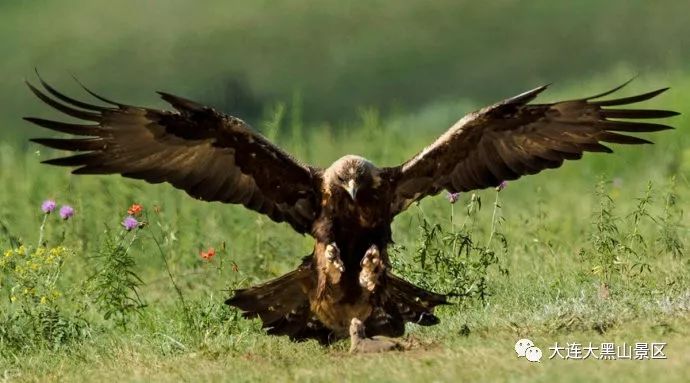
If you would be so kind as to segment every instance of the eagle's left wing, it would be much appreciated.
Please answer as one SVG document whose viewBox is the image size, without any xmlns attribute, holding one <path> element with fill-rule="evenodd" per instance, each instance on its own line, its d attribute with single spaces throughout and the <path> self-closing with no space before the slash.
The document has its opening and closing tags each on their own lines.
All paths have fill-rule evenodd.
<svg viewBox="0 0 690 383">
<path fill-rule="evenodd" d="M 610 91 L 587 98 L 558 102 L 550 104 L 527 104 L 546 88 L 545 85 L 465 116 L 433 143 L 413 158 L 398 167 L 386 168 L 383 174 L 393 182 L 393 197 L 390 210 L 396 214 L 406 209 L 411 203 L 444 190 L 451 192 L 460 192 L 495 186 L 505 180 L 513 180 L 527 174 L 535 174 L 546 168 L 558 168 L 566 159 L 580 159 L 584 152 L 613 152 L 601 142 L 628 144 L 642 144 L 650 141 L 616 132 L 651 132 L 672 128 L 656 123 L 627 121 L 623 119 L 641 119 L 670 117 L 679 113 L 664 110 L 626 109 L 608 108 L 645 101 L 663 92 L 666 88 L 632 97 L 600 101 L 594 100 L 612 93 L 623 87 L 626 83 Z"/>
<path fill-rule="evenodd" d="M 49 129 L 87 138 L 40 138 L 31 141 L 53 148 L 86 153 L 44 161 L 49 164 L 75 167 L 74 174 L 119 174 L 153 183 L 167 182 L 200 200 L 239 204 L 266 215 L 276 222 L 287 222 L 300 233 L 308 233 L 319 208 L 319 185 L 320 170 L 301 164 L 250 127 L 238 118 L 218 113 L 213 109 L 173 95 L 161 93 L 162 98 L 174 107 L 175 112 L 127 105 L 107 100 L 88 91 L 109 106 L 93 105 L 65 96 L 41 80 L 47 94 L 29 84 L 32 91 L 43 101 L 64 114 L 93 123 L 89 124 L 77 124 L 30 117 L 25 120 Z"/>
</svg>

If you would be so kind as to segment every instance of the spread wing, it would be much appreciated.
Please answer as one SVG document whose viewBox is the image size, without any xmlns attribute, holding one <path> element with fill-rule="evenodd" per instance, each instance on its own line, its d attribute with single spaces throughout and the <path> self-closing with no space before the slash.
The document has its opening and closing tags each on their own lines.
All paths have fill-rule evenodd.
<svg viewBox="0 0 690 383">
<path fill-rule="evenodd" d="M 504 180 L 513 180 L 527 174 L 534 174 L 548 168 L 557 168 L 566 160 L 580 159 L 584 152 L 613 152 L 602 143 L 638 144 L 651 143 L 646 140 L 622 133 L 653 132 L 672 128 L 658 123 L 626 121 L 630 119 L 649 119 L 670 117 L 679 114 L 673 111 L 641 109 L 618 109 L 622 106 L 647 100 L 667 90 L 666 88 L 631 97 L 600 101 L 595 100 L 621 89 L 626 83 L 617 88 L 591 97 L 548 104 L 529 104 L 546 86 L 537 88 L 465 116 L 433 143 L 413 158 L 399 166 L 385 170 L 394 184 L 392 211 L 396 214 L 407 208 L 411 203 L 444 190 L 451 192 L 459 192 L 496 186 Z"/>
<path fill-rule="evenodd" d="M 44 161 L 48 164 L 75 167 L 74 174 L 119 174 L 153 183 L 167 182 L 201 200 L 241 204 L 278 222 L 287 222 L 300 233 L 309 232 L 318 207 L 316 179 L 320 177 L 320 170 L 302 165 L 237 118 L 221 114 L 208 107 L 165 93 L 160 93 L 163 99 L 172 105 L 176 111 L 166 111 L 126 105 L 105 99 L 84 88 L 109 106 L 97 106 L 73 99 L 58 92 L 39 77 L 45 92 L 27 83 L 37 97 L 60 112 L 92 124 L 75 124 L 30 117 L 24 119 L 42 127 L 87 138 L 39 138 L 31 141 L 53 148 L 86 153 Z"/>
</svg>

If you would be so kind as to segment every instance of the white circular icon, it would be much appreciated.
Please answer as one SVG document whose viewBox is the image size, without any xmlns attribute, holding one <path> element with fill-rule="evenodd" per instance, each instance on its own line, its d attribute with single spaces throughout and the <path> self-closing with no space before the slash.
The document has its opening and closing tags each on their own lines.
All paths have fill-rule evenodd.
<svg viewBox="0 0 690 383">
<path fill-rule="evenodd" d="M 539 362 L 542 357 L 542 353 L 541 349 L 535 346 L 531 346 L 525 350 L 525 356 L 528 361 L 533 362 Z"/>
<path fill-rule="evenodd" d="M 521 339 L 516 342 L 515 346 L 515 350 L 519 358 L 520 357 L 524 357 L 525 355 L 525 351 L 529 348 L 533 346 L 534 346 L 534 344 L 531 340 L 527 339 Z"/>
</svg>

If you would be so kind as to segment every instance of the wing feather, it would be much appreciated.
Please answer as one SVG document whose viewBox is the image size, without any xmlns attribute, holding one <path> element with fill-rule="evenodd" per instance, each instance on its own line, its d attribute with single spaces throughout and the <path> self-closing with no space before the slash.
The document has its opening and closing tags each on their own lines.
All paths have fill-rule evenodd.
<svg viewBox="0 0 690 383">
<path fill-rule="evenodd" d="M 610 106 L 623 106 L 648 100 L 664 92 L 665 88 L 630 97 L 592 101 L 616 92 L 628 83 L 591 97 L 548 104 L 527 104 L 547 87 L 537 88 L 465 116 L 431 145 L 402 165 L 384 170 L 385 174 L 393 183 L 393 198 L 390 209 L 396 214 L 405 209 L 413 202 L 437 193 L 444 189 L 450 192 L 466 191 L 495 186 L 504 180 L 512 180 L 527 174 L 534 174 L 548 168 L 557 168 L 566 160 L 580 159 L 585 152 L 612 152 L 603 142 L 632 145 L 652 143 L 645 139 L 621 133 L 654 132 L 673 128 L 667 125 L 651 122 L 629 121 L 625 119 L 655 119 L 676 116 L 677 112 L 658 109 L 632 109 L 606 108 Z"/>
<path fill-rule="evenodd" d="M 30 117 L 25 120 L 45 128 L 86 138 L 36 138 L 33 142 L 55 149 L 86 153 L 43 161 L 52 165 L 74 167 L 73 174 L 117 174 L 154 183 L 167 182 L 198 199 L 241 204 L 248 208 L 267 215 L 276 222 L 287 222 L 300 233 L 308 233 L 317 214 L 320 170 L 301 164 L 252 129 L 240 119 L 221 114 L 201 104 L 160 91 L 160 96 L 176 110 L 166 111 L 126 105 L 103 98 L 84 87 L 87 92 L 109 105 L 105 106 L 94 105 L 69 97 L 54 88 L 39 77 L 43 91 L 27 82 L 30 89 L 38 98 L 58 111 L 75 118 L 95 122 L 91 125 L 75 124 Z"/>
</svg>

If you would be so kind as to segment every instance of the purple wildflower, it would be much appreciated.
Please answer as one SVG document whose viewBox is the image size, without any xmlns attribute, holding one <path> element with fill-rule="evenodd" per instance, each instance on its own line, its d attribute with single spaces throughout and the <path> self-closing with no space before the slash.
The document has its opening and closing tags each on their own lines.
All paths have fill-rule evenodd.
<svg viewBox="0 0 690 383">
<path fill-rule="evenodd" d="M 68 220 L 70 218 L 74 215 L 74 210 L 71 206 L 67 205 L 63 205 L 60 209 L 59 213 L 60 217 L 64 220 Z"/>
<path fill-rule="evenodd" d="M 460 196 L 460 193 L 458 192 L 456 193 L 448 193 L 447 196 L 448 201 L 452 204 L 456 203 L 458 200 Z"/>
<path fill-rule="evenodd" d="M 612 180 L 612 186 L 617 189 L 618 189 L 622 188 L 623 184 L 623 180 L 621 177 L 617 177 Z"/>
<path fill-rule="evenodd" d="M 496 191 L 500 192 L 501 191 L 506 188 L 508 184 L 507 181 L 503 180 L 505 181 L 501 181 L 501 183 L 496 187 Z"/>
<path fill-rule="evenodd" d="M 131 216 L 127 216 L 121 223 L 124 228 L 128 231 L 130 231 L 135 228 L 139 227 L 139 223 L 135 217 Z"/>
<path fill-rule="evenodd" d="M 41 206 L 41 210 L 46 214 L 50 214 L 56 207 L 57 206 L 55 201 L 50 199 L 44 201 Z"/>
</svg>

